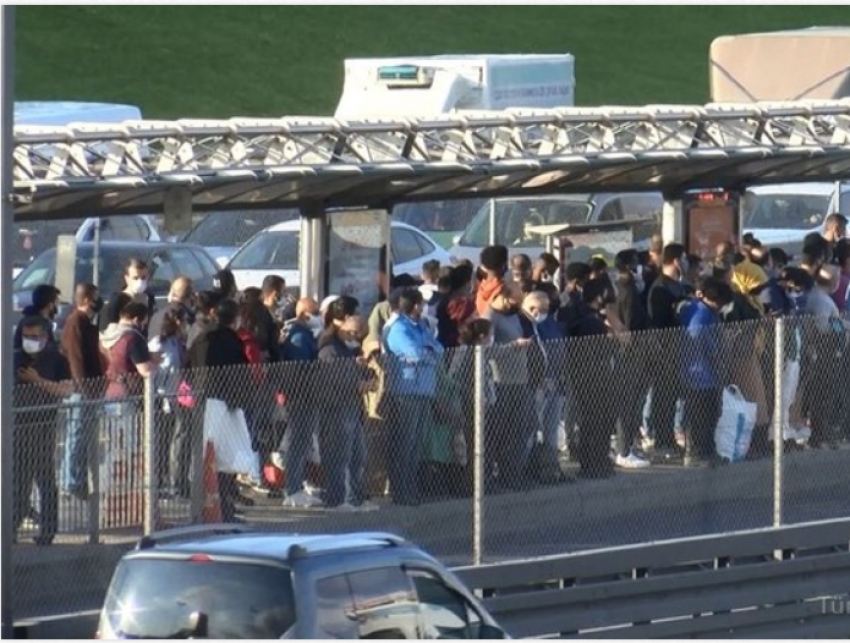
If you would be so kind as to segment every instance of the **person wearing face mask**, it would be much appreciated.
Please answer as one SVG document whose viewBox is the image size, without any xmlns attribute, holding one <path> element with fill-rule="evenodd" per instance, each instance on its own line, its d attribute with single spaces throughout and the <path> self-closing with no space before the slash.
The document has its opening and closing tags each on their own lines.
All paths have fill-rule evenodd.
<svg viewBox="0 0 850 643">
<path fill-rule="evenodd" d="M 37 315 L 42 317 L 49 322 L 48 327 L 48 340 L 51 344 L 55 342 L 54 330 L 55 325 L 54 321 L 58 313 L 58 298 L 61 292 L 53 286 L 46 284 L 41 284 L 32 291 L 32 303 L 23 309 L 22 313 L 22 317 L 26 317 Z M 14 349 L 20 348 L 21 344 L 21 325 L 16 326 L 13 344 Z"/>
<path fill-rule="evenodd" d="M 518 490 L 526 488 L 529 482 L 526 476 L 527 446 L 538 429 L 533 393 L 529 376 L 529 348 L 532 343 L 533 333 L 524 329 L 520 313 L 521 292 L 517 283 L 504 284 L 492 299 L 484 318 L 491 320 L 495 344 L 490 357 L 497 397 L 493 427 L 488 436 L 490 442 L 484 447 L 490 454 L 491 461 L 488 466 L 498 465 L 498 486 Z"/>
<path fill-rule="evenodd" d="M 33 481 L 38 486 L 40 502 L 39 534 L 34 538 L 37 545 L 51 545 L 58 528 L 58 493 L 55 468 L 56 434 L 60 400 L 70 395 L 74 389 L 68 364 L 55 345 L 48 340 L 49 322 L 40 316 L 30 315 L 21 321 L 21 348 L 14 354 L 15 384 L 13 397 L 15 409 L 39 409 L 15 413 L 15 420 L 11 429 L 13 433 L 13 473 L 14 487 L 13 524 L 14 534 L 29 511 Z"/>
<path fill-rule="evenodd" d="M 177 277 L 172 281 L 169 291 L 166 306 L 152 314 L 148 324 L 147 335 L 153 340 L 161 334 L 161 329 L 165 315 L 179 309 L 178 315 L 189 327 L 195 320 L 195 299 L 192 279 L 182 275 Z"/>
<path fill-rule="evenodd" d="M 714 431 L 722 411 L 722 386 L 724 379 L 724 353 L 721 349 L 721 311 L 727 310 L 733 299 L 733 289 L 722 280 L 712 277 L 705 277 L 700 283 L 696 298 L 681 310 L 681 323 L 686 332 L 680 348 L 681 379 L 684 384 L 685 412 L 684 420 L 685 438 L 685 466 L 698 466 L 715 461 Z"/>
<path fill-rule="evenodd" d="M 100 317 L 100 329 L 104 330 L 111 324 L 116 324 L 120 321 L 121 303 L 118 298 L 120 294 L 128 295 L 133 302 L 144 304 L 152 315 L 155 311 L 155 299 L 153 294 L 148 290 L 149 268 L 146 262 L 137 258 L 131 258 L 125 264 L 124 277 L 125 286 L 122 291 L 113 293 L 109 298 Z M 147 327 L 141 329 L 144 335 L 147 336 Z"/>
<path fill-rule="evenodd" d="M 565 400 L 564 381 L 565 351 L 564 336 L 561 328 L 549 311 L 549 297 L 543 291 L 534 291 L 524 298 L 522 304 L 522 319 L 527 333 L 534 338 L 533 348 L 529 351 L 529 373 L 531 381 L 535 388 L 535 404 L 541 432 L 539 442 L 556 460 L 559 447 L 558 432 L 564 413 Z"/>
<path fill-rule="evenodd" d="M 100 347 L 98 330 L 94 321 L 104 304 L 95 285 L 87 283 L 76 284 L 74 295 L 74 309 L 65 321 L 61 339 L 61 348 L 68 361 L 71 374 L 76 390 L 85 402 L 100 399 L 104 391 L 103 380 L 108 362 Z M 67 442 L 64 454 L 62 485 L 63 492 L 81 499 L 88 497 L 88 471 L 92 450 L 95 443 L 98 427 L 98 410 L 96 406 L 83 403 L 76 419 L 68 424 Z"/>
<path fill-rule="evenodd" d="M 319 360 L 324 382 L 328 392 L 320 411 L 320 450 L 325 476 L 325 494 L 323 499 L 326 507 L 344 511 L 375 507 L 367 502 L 365 489 L 366 445 L 362 416 L 362 397 L 371 384 L 371 376 L 361 355 L 361 342 L 364 335 L 363 317 L 351 313 L 351 308 L 342 297 L 329 306 L 330 322 L 319 338 Z M 346 493 L 346 477 L 349 481 L 350 493 Z"/>
<path fill-rule="evenodd" d="M 689 266 L 684 245 L 673 243 L 665 246 L 662 253 L 661 274 L 654 279 L 648 295 L 649 328 L 658 331 L 652 334 L 656 344 L 651 349 L 650 365 L 652 394 L 647 428 L 655 435 L 655 450 L 665 456 L 679 455 L 680 450 L 675 439 L 674 426 L 677 401 L 680 395 L 680 384 L 677 373 L 669 367 L 669 355 L 676 354 L 676 338 L 672 330 L 680 326 L 679 311 L 690 295 L 682 282 Z"/>
<path fill-rule="evenodd" d="M 437 360 L 441 358 L 442 347 L 422 321 L 423 299 L 418 289 L 410 288 L 398 293 L 397 318 L 384 328 L 382 345 L 386 367 L 386 391 L 388 407 L 387 418 L 390 423 L 387 445 L 387 457 L 389 480 L 394 503 L 401 505 L 418 505 L 421 497 L 418 476 L 421 459 L 420 445 L 431 420 L 437 384 Z"/>
</svg>

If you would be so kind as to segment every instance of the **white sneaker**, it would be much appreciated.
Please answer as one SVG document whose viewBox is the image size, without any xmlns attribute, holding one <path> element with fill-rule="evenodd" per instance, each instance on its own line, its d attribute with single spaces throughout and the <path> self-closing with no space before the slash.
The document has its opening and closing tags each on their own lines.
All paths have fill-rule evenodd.
<svg viewBox="0 0 850 643">
<path fill-rule="evenodd" d="M 650 451 L 654 450 L 655 446 L 655 439 L 648 436 L 644 436 L 641 441 L 641 446 L 644 451 Z"/>
<path fill-rule="evenodd" d="M 651 463 L 631 452 L 628 456 L 624 457 L 618 454 L 615 460 L 616 466 L 627 469 L 635 469 L 649 467 Z"/>
<path fill-rule="evenodd" d="M 332 507 L 328 507 L 327 510 L 332 512 L 347 513 L 351 513 L 359 511 L 359 507 L 354 506 L 346 502 L 346 503 Z"/>
<path fill-rule="evenodd" d="M 295 494 L 286 497 L 283 502 L 283 507 L 290 508 L 312 508 L 322 506 L 322 501 L 318 498 L 304 491 L 300 491 Z"/>
<path fill-rule="evenodd" d="M 368 512 L 380 510 L 378 505 L 367 500 L 360 504 L 356 506 L 357 510 L 364 512 Z"/>
<path fill-rule="evenodd" d="M 308 482 L 305 481 L 304 486 L 304 492 L 311 496 L 316 497 L 321 496 L 323 490 L 321 488 L 314 486 Z"/>
</svg>

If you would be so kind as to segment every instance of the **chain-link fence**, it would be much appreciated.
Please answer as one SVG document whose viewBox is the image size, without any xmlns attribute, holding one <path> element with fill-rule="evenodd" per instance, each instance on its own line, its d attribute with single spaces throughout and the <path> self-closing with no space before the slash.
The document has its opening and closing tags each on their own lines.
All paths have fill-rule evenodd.
<svg viewBox="0 0 850 643">
<path fill-rule="evenodd" d="M 120 549 L 145 530 L 204 521 L 234 520 L 272 531 L 323 532 L 386 530 L 403 535 L 449 563 L 484 562 L 848 515 L 843 483 L 850 429 L 847 387 L 850 360 L 844 324 L 791 318 L 614 336 L 600 335 L 541 343 L 466 347 L 405 358 L 391 356 L 194 370 L 148 382 L 142 398 L 106 400 L 99 396 L 62 395 L 33 386 L 18 393 L 15 414 L 15 521 L 18 526 L 15 564 L 24 603 L 44 594 L 43 581 L 63 564 L 57 584 L 80 580 L 104 586 Z M 32 539 L 57 545 L 52 548 L 32 547 Z M 782 444 L 775 449 L 773 437 L 782 431 Z"/>
</svg>

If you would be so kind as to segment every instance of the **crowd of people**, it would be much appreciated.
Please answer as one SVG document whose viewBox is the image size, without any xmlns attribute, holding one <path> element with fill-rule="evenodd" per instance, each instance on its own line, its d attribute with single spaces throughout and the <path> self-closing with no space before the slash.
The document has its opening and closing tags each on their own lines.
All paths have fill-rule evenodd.
<svg viewBox="0 0 850 643">
<path fill-rule="evenodd" d="M 551 254 L 511 256 L 503 245 L 484 248 L 478 265 L 425 263 L 420 277 L 379 273 L 380 302 L 370 311 L 349 295 L 331 296 L 322 301 L 289 296 L 284 279 L 270 274 L 259 288 L 238 291 L 231 272 L 220 271 L 213 290 L 197 292 L 190 278 L 175 278 L 165 305 L 157 306 L 147 287 L 150 267 L 135 258 L 126 263 L 123 290 L 109 294 L 106 303 L 95 285 L 80 282 L 73 293 L 73 309 L 55 333 L 59 293 L 52 285 L 39 286 L 15 331 L 15 519 L 18 526 L 29 515 L 33 482 L 40 493 L 38 544 L 49 544 L 57 533 L 59 488 L 55 464 L 59 402 L 75 395 L 78 410 L 68 425 L 61 492 L 84 500 L 89 492 L 88 471 L 101 418 L 137 416 L 145 378 L 152 378 L 156 389 L 156 479 L 161 494 L 189 497 L 192 467 L 199 467 L 196 437 L 204 431 L 204 400 L 216 399 L 245 412 L 256 466 L 242 474 L 218 473 L 224 520 L 236 521 L 238 504 L 252 503 L 250 492 L 280 493 L 284 507 L 372 510 L 373 470 L 386 471 L 388 493 L 397 505 L 418 505 L 427 493 L 469 494 L 472 489 L 476 417 L 482 420 L 486 490 L 523 490 L 532 485 L 565 480 L 561 460 L 575 459 L 582 477 L 597 478 L 678 458 L 685 466 L 718 465 L 713 434 L 722 412 L 722 390 L 734 383 L 758 409 L 750 457 L 767 454 L 773 405 L 783 404 L 788 445 L 828 446 L 847 436 L 849 427 L 835 385 L 850 368 L 847 327 L 841 316 L 850 304 L 850 247 L 843 215 L 828 216 L 824 234 L 810 235 L 796 259 L 749 236 L 739 245 L 723 242 L 710 259 L 689 255 L 683 245 L 652 238 L 648 251 L 624 250 L 610 264 L 602 257 L 563 265 Z M 782 400 L 774 400 L 773 325 L 758 320 L 786 318 Z M 475 382 L 475 348 L 483 350 L 483 382 Z"/>
</svg>

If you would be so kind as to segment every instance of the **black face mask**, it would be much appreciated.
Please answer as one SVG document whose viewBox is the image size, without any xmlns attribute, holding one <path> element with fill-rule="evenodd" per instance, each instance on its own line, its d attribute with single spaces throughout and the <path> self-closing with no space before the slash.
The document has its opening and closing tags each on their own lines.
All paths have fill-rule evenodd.
<svg viewBox="0 0 850 643">
<path fill-rule="evenodd" d="M 510 305 L 505 309 L 504 314 L 509 315 L 515 315 L 519 313 L 520 307 L 517 305 Z"/>
<path fill-rule="evenodd" d="M 103 299 L 101 297 L 97 297 L 99 298 L 92 304 L 92 310 L 94 314 L 97 314 L 103 309 L 104 303 Z"/>
</svg>

